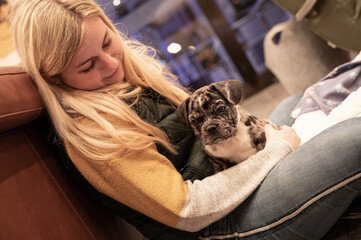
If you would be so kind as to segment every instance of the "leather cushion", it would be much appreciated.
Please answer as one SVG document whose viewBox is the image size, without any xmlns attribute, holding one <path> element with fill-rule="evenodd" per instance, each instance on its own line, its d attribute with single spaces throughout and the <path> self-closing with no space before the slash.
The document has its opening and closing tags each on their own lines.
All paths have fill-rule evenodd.
<svg viewBox="0 0 361 240">
<path fill-rule="evenodd" d="M 21 126 L 38 118 L 44 110 L 44 106 L 40 96 L 31 78 L 26 74 L 24 66 L 0 66 L 0 133 Z"/>
</svg>

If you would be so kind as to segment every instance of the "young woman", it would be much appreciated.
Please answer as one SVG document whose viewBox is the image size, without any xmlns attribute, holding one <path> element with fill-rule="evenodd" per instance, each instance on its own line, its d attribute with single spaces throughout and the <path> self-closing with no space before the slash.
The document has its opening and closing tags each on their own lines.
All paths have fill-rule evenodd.
<svg viewBox="0 0 361 240">
<path fill-rule="evenodd" d="M 290 127 L 285 126 L 279 132 L 268 126 L 266 130 L 266 148 L 242 163 L 215 175 L 197 138 L 178 122 L 175 112 L 176 108 L 188 94 L 177 85 L 176 78 L 150 55 L 152 49 L 119 34 L 100 8 L 91 0 L 13 0 L 11 4 L 10 23 L 16 45 L 27 71 L 33 78 L 45 103 L 54 126 L 61 140 L 65 163 L 72 174 L 99 203 L 109 208 L 134 225 L 149 239 L 196 239 L 201 238 L 226 239 L 319 239 L 326 233 L 356 196 L 360 188 L 361 152 L 359 145 L 361 141 L 359 118 L 339 124 L 322 133 L 299 148 L 299 139 Z M 298 99 L 288 99 L 274 114 L 272 120 L 280 124 L 285 123 L 288 110 Z"/>
</svg>

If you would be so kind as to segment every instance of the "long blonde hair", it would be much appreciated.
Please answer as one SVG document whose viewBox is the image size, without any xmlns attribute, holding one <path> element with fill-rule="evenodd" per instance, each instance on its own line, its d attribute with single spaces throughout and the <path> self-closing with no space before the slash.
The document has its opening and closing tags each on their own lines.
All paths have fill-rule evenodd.
<svg viewBox="0 0 361 240">
<path fill-rule="evenodd" d="M 161 144 L 169 150 L 175 152 L 165 134 L 159 129 L 143 121 L 122 99 L 139 96 L 142 88 L 149 87 L 165 97 L 177 106 L 187 97 L 187 93 L 176 84 L 176 78 L 165 69 L 153 56 L 149 56 L 149 52 L 155 50 L 149 47 L 120 35 L 104 13 L 93 0 L 11 0 L 10 24 L 17 50 L 25 66 L 26 70 L 34 80 L 46 106 L 55 127 L 60 137 L 71 144 L 86 157 L 96 160 L 112 159 L 123 151 L 145 149 L 156 142 Z M 46 81 L 43 76 L 53 76 L 61 73 L 66 68 L 82 42 L 83 32 L 83 22 L 86 17 L 99 17 L 110 29 L 118 34 L 124 53 L 123 60 L 125 75 L 125 83 L 111 85 L 102 89 L 91 91 L 76 90 L 69 87 L 52 84 Z M 124 123 L 125 128 L 116 128 L 108 117 Z M 85 124 L 77 118 L 92 120 L 93 124 Z M 98 127 L 89 126 L 94 124 Z"/>
</svg>

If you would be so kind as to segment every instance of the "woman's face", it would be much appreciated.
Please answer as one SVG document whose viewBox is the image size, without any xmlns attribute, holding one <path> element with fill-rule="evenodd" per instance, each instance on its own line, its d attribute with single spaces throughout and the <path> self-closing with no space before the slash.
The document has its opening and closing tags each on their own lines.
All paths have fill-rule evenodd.
<svg viewBox="0 0 361 240">
<path fill-rule="evenodd" d="M 76 89 L 87 90 L 92 90 L 101 88 L 112 84 L 122 82 L 124 79 L 123 54 L 119 37 L 98 17 L 91 17 L 84 19 L 84 34 L 82 42 L 78 51 L 75 55 L 66 69 L 61 74 L 60 80 L 65 84 Z"/>
</svg>

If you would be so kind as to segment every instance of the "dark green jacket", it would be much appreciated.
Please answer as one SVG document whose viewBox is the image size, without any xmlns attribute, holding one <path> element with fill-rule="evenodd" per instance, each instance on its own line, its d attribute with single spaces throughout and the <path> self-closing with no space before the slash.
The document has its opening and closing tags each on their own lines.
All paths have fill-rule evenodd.
<svg viewBox="0 0 361 240">
<path fill-rule="evenodd" d="M 207 176 L 212 175 L 214 171 L 212 164 L 208 161 L 205 153 L 203 152 L 201 143 L 199 139 L 195 137 L 191 131 L 187 129 L 179 122 L 175 111 L 176 107 L 171 104 L 165 99 L 158 94 L 150 90 L 146 90 L 133 108 L 142 119 L 163 130 L 167 135 L 171 143 L 177 147 L 178 154 L 174 155 L 161 146 L 157 146 L 159 152 L 170 160 L 183 177 L 184 180 L 191 180 L 202 179 Z M 66 153 L 63 144 L 58 145 L 60 152 L 61 158 L 72 177 L 77 180 L 89 195 L 103 206 L 109 209 L 134 226 L 145 236 L 150 239 L 163 240 L 179 240 L 198 239 L 199 233 L 190 233 L 174 229 L 155 221 L 136 211 L 97 191 L 80 173 L 71 162 Z"/>
</svg>

